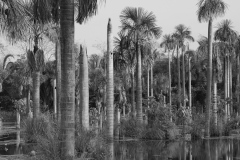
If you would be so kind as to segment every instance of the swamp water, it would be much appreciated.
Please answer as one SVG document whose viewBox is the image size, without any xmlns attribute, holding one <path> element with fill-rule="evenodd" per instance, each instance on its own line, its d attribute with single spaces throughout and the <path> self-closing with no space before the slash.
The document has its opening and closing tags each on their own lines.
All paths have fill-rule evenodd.
<svg viewBox="0 0 240 160">
<path fill-rule="evenodd" d="M 222 160 L 235 160 L 240 159 L 240 136 L 238 137 L 224 137 L 220 139 L 201 140 L 190 142 L 192 141 L 175 141 L 175 142 L 151 140 L 143 141 L 130 140 L 130 139 L 115 141 L 114 142 L 111 147 L 111 152 L 114 156 L 113 160 Z M 3 155 L 29 154 L 32 147 L 29 145 L 24 144 L 21 140 L 20 131 L 13 129 L 5 132 L 0 131 L 0 157 Z"/>
</svg>

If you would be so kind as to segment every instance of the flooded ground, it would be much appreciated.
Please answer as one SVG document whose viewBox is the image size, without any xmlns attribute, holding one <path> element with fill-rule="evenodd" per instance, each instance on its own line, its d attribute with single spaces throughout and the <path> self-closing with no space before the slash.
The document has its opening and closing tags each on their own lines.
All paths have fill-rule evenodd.
<svg viewBox="0 0 240 160">
<path fill-rule="evenodd" d="M 167 141 L 146 141 L 126 140 L 114 141 L 111 147 L 111 151 L 114 156 L 114 160 L 218 160 L 222 159 L 227 160 L 234 160 L 240 159 L 240 136 L 238 137 L 225 137 L 207 140 L 200 140 L 191 142 L 189 141 L 177 141 L 173 142 Z M 0 155 L 10 155 L 27 154 L 31 151 L 31 147 L 23 143 L 20 132 L 19 130 L 14 129 L 14 127 L 10 127 L 4 126 L 0 133 Z"/>
</svg>

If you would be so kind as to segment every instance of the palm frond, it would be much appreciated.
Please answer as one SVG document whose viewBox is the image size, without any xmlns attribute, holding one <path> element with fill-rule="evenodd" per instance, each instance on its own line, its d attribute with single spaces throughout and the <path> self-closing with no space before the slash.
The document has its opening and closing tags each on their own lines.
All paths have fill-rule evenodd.
<svg viewBox="0 0 240 160">
<path fill-rule="evenodd" d="M 9 54 L 5 56 L 3 62 L 3 69 L 5 69 L 6 65 L 7 59 L 11 57 L 13 58 L 15 57 L 11 54 Z"/>
</svg>

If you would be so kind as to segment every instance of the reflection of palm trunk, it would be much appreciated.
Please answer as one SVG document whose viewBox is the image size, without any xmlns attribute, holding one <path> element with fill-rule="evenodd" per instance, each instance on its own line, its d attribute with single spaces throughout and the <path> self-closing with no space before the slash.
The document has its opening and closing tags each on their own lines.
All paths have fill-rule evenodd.
<svg viewBox="0 0 240 160">
<path fill-rule="evenodd" d="M 183 145 L 183 160 L 186 160 L 186 142 L 184 138 Z M 185 138 L 185 133 L 184 136 Z"/>
<path fill-rule="evenodd" d="M 108 142 L 107 145 L 107 150 L 109 154 L 107 157 L 107 160 L 114 160 L 115 159 L 114 154 L 114 140 L 113 142 L 112 140 Z"/>
</svg>

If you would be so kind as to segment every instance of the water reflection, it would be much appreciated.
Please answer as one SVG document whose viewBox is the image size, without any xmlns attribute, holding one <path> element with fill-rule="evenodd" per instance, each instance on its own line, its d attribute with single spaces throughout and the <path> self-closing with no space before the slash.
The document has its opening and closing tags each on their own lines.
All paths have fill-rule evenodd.
<svg viewBox="0 0 240 160">
<path fill-rule="evenodd" d="M 236 138 L 232 139 L 219 139 L 201 140 L 193 142 L 181 141 L 176 142 L 156 141 L 119 141 L 114 143 L 115 159 L 116 160 L 173 160 L 217 160 L 221 159 L 226 160 L 240 159 L 240 139 Z"/>
</svg>

